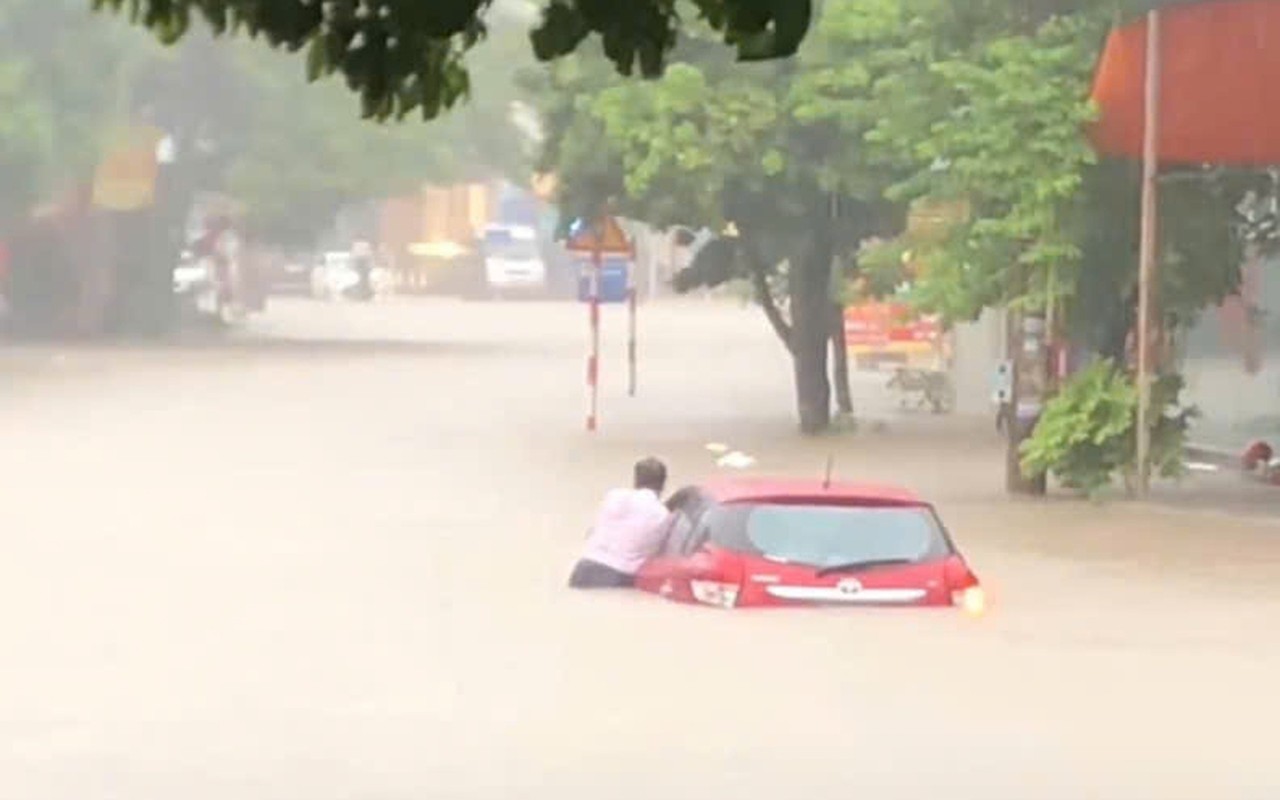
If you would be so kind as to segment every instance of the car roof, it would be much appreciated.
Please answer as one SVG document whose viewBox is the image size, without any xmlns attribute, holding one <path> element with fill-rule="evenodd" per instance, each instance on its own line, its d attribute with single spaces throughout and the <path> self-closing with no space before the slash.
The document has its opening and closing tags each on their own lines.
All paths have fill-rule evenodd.
<svg viewBox="0 0 1280 800">
<path fill-rule="evenodd" d="M 715 501 L 723 503 L 792 503 L 812 505 L 864 505 L 927 506 L 927 502 L 908 489 L 892 485 L 856 482 L 827 482 L 815 479 L 756 477 L 715 477 L 704 482 L 698 487 Z"/>
</svg>

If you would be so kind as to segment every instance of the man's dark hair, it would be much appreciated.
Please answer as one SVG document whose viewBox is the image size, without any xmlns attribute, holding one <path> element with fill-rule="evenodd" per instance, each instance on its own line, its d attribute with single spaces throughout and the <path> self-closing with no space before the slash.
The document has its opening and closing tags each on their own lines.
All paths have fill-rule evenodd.
<svg viewBox="0 0 1280 800">
<path fill-rule="evenodd" d="M 667 468 L 660 460 L 650 457 L 636 463 L 634 469 L 634 483 L 636 489 L 649 489 L 659 494 L 663 492 L 667 477 Z"/>
</svg>

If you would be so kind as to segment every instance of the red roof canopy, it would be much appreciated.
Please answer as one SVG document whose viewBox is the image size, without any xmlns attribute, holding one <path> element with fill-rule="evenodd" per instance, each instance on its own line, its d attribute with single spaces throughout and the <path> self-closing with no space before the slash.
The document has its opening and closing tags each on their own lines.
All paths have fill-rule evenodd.
<svg viewBox="0 0 1280 800">
<path fill-rule="evenodd" d="M 1216 163 L 1249 166 L 1280 164 L 1280 3 L 1276 0 L 1227 0 L 1166 7 L 1160 11 L 1160 90 L 1158 151 L 1161 162 L 1188 164 Z M 1142 157 L 1147 26 L 1145 17 L 1111 32 L 1096 73 L 1092 95 L 1101 113 L 1090 133 L 1097 150 L 1106 155 Z"/>
</svg>

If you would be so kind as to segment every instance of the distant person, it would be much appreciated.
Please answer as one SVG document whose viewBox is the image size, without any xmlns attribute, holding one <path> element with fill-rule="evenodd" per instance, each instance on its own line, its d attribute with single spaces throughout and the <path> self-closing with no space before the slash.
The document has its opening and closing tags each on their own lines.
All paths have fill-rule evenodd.
<svg viewBox="0 0 1280 800">
<path fill-rule="evenodd" d="M 634 466 L 634 488 L 610 490 L 605 496 L 588 537 L 582 557 L 575 567 L 569 580 L 570 587 L 580 589 L 603 588 L 624 588 L 633 586 L 636 574 L 644 563 L 659 551 L 663 545 L 664 525 L 669 513 L 661 498 L 667 480 L 667 469 L 661 461 L 647 457 Z"/>
<path fill-rule="evenodd" d="M 358 241 L 351 247 L 352 267 L 356 276 L 356 283 L 348 290 L 348 297 L 363 301 L 371 300 L 374 295 L 373 279 L 374 263 L 374 252 L 368 242 Z"/>
<path fill-rule="evenodd" d="M 374 269 L 373 258 L 369 255 L 363 254 L 354 258 L 354 267 L 358 281 L 352 289 L 352 294 L 357 300 L 371 300 L 374 294 L 372 274 Z"/>
</svg>

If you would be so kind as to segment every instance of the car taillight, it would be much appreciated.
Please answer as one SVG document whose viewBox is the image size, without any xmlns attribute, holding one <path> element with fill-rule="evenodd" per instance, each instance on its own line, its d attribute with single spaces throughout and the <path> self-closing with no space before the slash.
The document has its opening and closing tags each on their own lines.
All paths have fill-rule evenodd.
<svg viewBox="0 0 1280 800">
<path fill-rule="evenodd" d="M 735 584 L 727 583 L 720 581 L 695 579 L 690 582 L 691 590 L 694 599 L 701 603 L 722 608 L 732 608 L 736 603 L 740 588 Z"/>
<path fill-rule="evenodd" d="M 975 585 L 964 589 L 952 591 L 952 604 L 973 615 L 981 615 L 986 609 L 986 599 L 985 592 L 981 586 Z"/>
<path fill-rule="evenodd" d="M 951 592 L 952 604 L 973 615 L 978 615 L 985 611 L 987 602 L 986 595 L 976 576 L 961 557 L 953 556 L 946 565 L 946 574 L 947 584 Z"/>
</svg>

